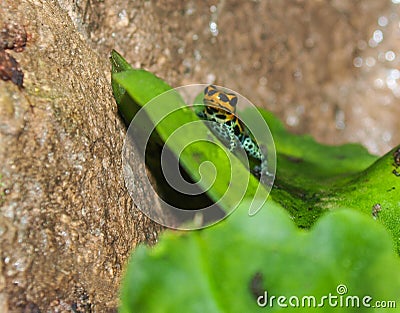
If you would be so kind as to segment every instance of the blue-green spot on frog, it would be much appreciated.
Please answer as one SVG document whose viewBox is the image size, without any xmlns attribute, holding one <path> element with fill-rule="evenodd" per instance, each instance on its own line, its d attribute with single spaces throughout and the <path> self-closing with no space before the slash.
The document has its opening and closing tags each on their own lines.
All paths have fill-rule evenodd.
<svg viewBox="0 0 400 313">
<path fill-rule="evenodd" d="M 241 120 L 236 115 L 236 107 L 238 100 L 237 96 L 232 93 L 228 93 L 219 89 L 215 85 L 210 85 L 205 88 L 203 101 L 204 105 L 204 109 L 196 113 L 202 119 L 213 122 L 209 128 L 233 153 L 238 146 L 243 148 L 248 156 L 260 164 L 254 166 L 250 172 L 260 179 L 261 173 L 266 173 L 267 165 L 267 161 L 258 145 L 252 137 Z"/>
</svg>

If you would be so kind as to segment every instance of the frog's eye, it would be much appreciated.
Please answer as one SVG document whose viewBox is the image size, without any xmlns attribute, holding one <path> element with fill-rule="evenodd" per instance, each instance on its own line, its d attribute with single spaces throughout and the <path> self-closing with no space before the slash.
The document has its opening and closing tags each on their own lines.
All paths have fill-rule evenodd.
<svg viewBox="0 0 400 313">
<path fill-rule="evenodd" d="M 218 99 L 221 100 L 221 101 L 226 103 L 229 102 L 229 99 L 227 95 L 223 93 L 221 93 L 218 95 Z"/>
</svg>

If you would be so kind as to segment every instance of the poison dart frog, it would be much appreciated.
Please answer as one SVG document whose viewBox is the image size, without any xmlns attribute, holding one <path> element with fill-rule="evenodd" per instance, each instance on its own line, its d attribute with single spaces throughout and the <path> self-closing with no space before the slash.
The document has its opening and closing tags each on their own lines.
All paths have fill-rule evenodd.
<svg viewBox="0 0 400 313">
<path fill-rule="evenodd" d="M 219 90 L 215 85 L 210 85 L 205 88 L 203 101 L 204 105 L 204 109 L 196 114 L 202 119 L 213 122 L 209 128 L 232 152 L 240 145 L 245 151 L 247 155 L 256 160 L 260 165 L 254 166 L 251 172 L 259 178 L 266 169 L 266 159 L 258 145 L 250 135 L 244 124 L 236 115 L 236 106 L 239 98 L 234 94 Z"/>
</svg>

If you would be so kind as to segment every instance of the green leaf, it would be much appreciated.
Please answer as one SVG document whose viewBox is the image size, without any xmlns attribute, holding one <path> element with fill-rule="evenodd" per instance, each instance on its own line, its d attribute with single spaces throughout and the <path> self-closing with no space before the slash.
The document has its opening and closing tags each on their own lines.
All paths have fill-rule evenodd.
<svg viewBox="0 0 400 313">
<path fill-rule="evenodd" d="M 269 126 L 275 142 L 277 153 L 277 173 L 274 187 L 271 192 L 272 200 L 286 209 L 298 226 L 308 228 L 326 211 L 341 207 L 346 207 L 366 213 L 371 218 L 375 217 L 391 231 L 400 252 L 400 198 L 398 194 L 400 187 L 400 178 L 393 173 L 396 168 L 394 154 L 400 147 L 398 146 L 381 158 L 371 155 L 359 145 L 349 144 L 338 146 L 330 146 L 319 144 L 309 136 L 300 136 L 289 133 L 280 121 L 270 113 L 260 109 L 259 110 Z M 113 69 L 112 79 L 113 89 L 126 91 L 121 98 L 118 91 L 115 95 L 119 109 L 128 124 L 138 110 L 151 100 L 173 88 L 151 73 L 143 70 L 134 70 L 117 52 L 112 52 Z M 227 166 L 225 153 L 209 143 L 201 143 L 187 147 L 187 151 L 180 156 L 180 162 L 196 182 L 200 178 L 199 167 L 204 161 L 212 160 L 218 171 L 227 175 L 219 175 L 217 181 L 207 192 L 213 201 L 218 201 L 229 184 L 235 184 L 241 180 L 230 179 L 232 173 Z M 197 120 L 196 114 L 185 106 L 182 99 L 178 98 L 167 105 L 158 103 L 147 111 L 152 122 L 157 124 L 158 142 L 165 142 L 174 131 L 184 125 Z M 234 174 L 249 180 L 244 199 L 253 199 L 257 194 L 261 199 L 267 193 L 239 162 L 234 159 Z M 209 136 L 207 128 L 200 125 L 187 132 L 205 138 Z M 236 202 L 228 197 L 221 204 L 226 211 Z M 169 141 L 167 145 L 175 153 L 182 144 L 178 142 Z M 178 110 L 161 123 L 156 121 L 169 110 Z M 251 108 L 239 113 L 244 119 L 254 113 Z M 373 217 L 373 206 L 381 206 L 381 210 Z M 240 188 L 233 186 L 233 195 L 242 194 L 237 192 Z M 205 181 L 204 186 L 210 183 Z"/>
<path fill-rule="evenodd" d="M 139 246 L 131 258 L 123 284 L 121 312 L 229 312 L 278 311 L 289 312 L 291 308 L 279 308 L 276 301 L 273 307 L 259 308 L 255 299 L 267 289 L 269 296 L 313 296 L 318 299 L 330 293 L 337 296 L 336 287 L 344 283 L 349 291 L 344 295 L 364 297 L 369 294 L 374 300 L 399 301 L 398 291 L 400 286 L 399 261 L 395 253 L 391 239 L 380 223 L 390 230 L 398 251 L 400 246 L 399 198 L 400 183 L 398 157 L 400 145 L 381 158 L 371 155 L 359 145 L 326 146 L 318 143 L 310 137 L 290 134 L 279 120 L 267 111 L 259 110 L 268 124 L 275 140 L 278 166 L 275 184 L 268 201 L 257 215 L 249 217 L 247 213 L 250 201 L 259 189 L 259 184 L 239 161 L 234 159 L 234 174 L 249 177 L 248 187 L 237 211 L 221 223 L 201 231 L 186 233 L 166 232 L 154 248 Z M 146 105 L 150 100 L 171 89 L 169 85 L 152 74 L 142 70 L 134 70 L 115 52 L 112 56 L 113 67 L 112 84 L 118 107 L 128 125 L 140 108 L 144 107 L 149 118 L 148 123 L 157 125 L 158 140 L 166 145 L 175 153 L 179 151 L 182 137 L 178 136 L 172 141 L 167 140 L 181 126 L 198 120 L 196 114 L 186 107 L 182 99 L 172 92 L 168 102 L 151 101 L 156 105 Z M 212 160 L 218 171 L 229 174 L 219 176 L 207 192 L 214 201 L 219 200 L 227 185 L 241 182 L 231 178 L 224 153 L 209 143 L 189 146 L 180 156 L 181 163 L 194 180 L 200 179 L 199 165 L 208 160 Z M 195 129 L 188 128 L 185 135 L 206 138 L 208 130 L 200 123 Z M 234 193 L 220 204 L 225 210 L 229 210 Z M 325 301 L 324 312 L 336 312 L 338 307 L 330 307 Z M 253 112 L 249 109 L 239 113 L 243 117 L 250 116 Z M 355 312 L 353 308 L 340 307 L 340 312 Z M 308 306 L 295 311 L 310 312 Z M 299 230 L 295 225 L 301 226 L 312 230 Z M 360 311 L 373 312 L 378 310 L 367 308 Z M 175 112 L 160 120 L 170 110 Z"/>
<path fill-rule="evenodd" d="M 266 199 L 268 194 L 266 190 L 261 187 L 257 179 L 253 177 L 237 158 L 232 155 L 231 162 L 227 161 L 226 152 L 222 149 L 210 142 L 209 137 L 214 137 L 214 142 L 219 140 L 211 135 L 209 130 L 197 116 L 194 111 L 185 104 L 178 93 L 174 91 L 157 77 L 146 71 L 129 69 L 112 75 L 113 82 L 125 90 L 131 99 L 145 110 L 150 121 L 154 125 L 160 138 L 179 158 L 179 162 L 192 177 L 194 181 L 198 181 L 204 187 L 211 199 L 219 203 L 226 212 L 230 212 L 242 199 L 260 199 L 261 205 Z M 214 175 L 201 175 L 200 165 L 212 159 L 217 173 L 225 173 L 216 176 L 214 182 Z M 120 103 L 119 108 L 125 116 L 135 115 L 138 109 L 132 109 L 131 113 L 126 113 L 127 109 L 126 103 Z M 187 142 L 194 142 L 188 145 L 182 153 L 178 153 Z M 259 202 L 255 201 L 252 206 L 259 206 Z M 174 134 L 174 140 L 168 140 Z M 162 94 L 162 97 L 157 97 Z"/>
<path fill-rule="evenodd" d="M 322 217 L 310 232 L 297 229 L 281 208 L 270 201 L 255 217 L 247 217 L 246 203 L 226 220 L 208 229 L 187 233 L 165 233 L 158 244 L 153 248 L 141 246 L 132 255 L 123 283 L 121 312 L 263 312 L 292 311 L 288 299 L 293 295 L 301 300 L 303 296 L 312 296 L 316 298 L 316 303 L 320 303 L 323 296 L 338 296 L 336 289 L 338 285 L 344 284 L 349 291 L 343 296 L 371 296 L 374 300 L 399 301 L 400 275 L 400 263 L 396 255 L 390 238 L 382 226 L 365 216 L 351 210 L 339 210 Z M 275 300 L 272 307 L 258 307 L 257 298 L 267 290 L 269 297 L 286 296 L 288 308 L 280 308 Z M 326 301 L 322 312 L 337 312 L 338 307 L 330 307 Z M 356 312 L 354 308 L 341 307 L 339 312 Z M 296 312 L 310 312 L 309 307 L 296 309 Z M 375 312 L 370 308 L 366 308 L 365 312 Z"/>
<path fill-rule="evenodd" d="M 159 78 L 149 72 L 141 69 L 135 70 L 129 64 L 119 53 L 113 50 L 110 59 L 112 66 L 112 79 L 111 83 L 114 96 L 118 105 L 118 108 L 126 123 L 128 125 L 141 106 L 142 106 L 152 99 L 166 91 L 173 89 L 169 85 Z M 134 89 L 134 93 L 127 94 L 125 89 L 115 77 L 121 73 L 123 82 L 127 82 L 123 73 L 131 71 L 135 73 L 135 75 L 131 76 L 129 80 L 130 87 Z"/>
</svg>

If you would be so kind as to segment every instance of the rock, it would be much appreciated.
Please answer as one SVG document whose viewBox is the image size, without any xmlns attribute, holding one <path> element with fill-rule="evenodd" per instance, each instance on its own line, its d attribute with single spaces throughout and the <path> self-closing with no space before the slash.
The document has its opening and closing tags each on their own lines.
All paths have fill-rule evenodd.
<svg viewBox="0 0 400 313">
<path fill-rule="evenodd" d="M 122 270 L 131 251 L 139 242 L 153 244 L 161 227 L 152 222 L 136 209 L 125 188 L 122 173 L 121 155 L 125 129 L 112 96 L 109 76 L 110 66 L 108 58 L 101 58 L 89 46 L 64 10 L 56 2 L 20 1 L 6 1 L 1 4 L 0 25 L 11 23 L 26 28 L 28 40 L 25 49 L 18 51 L 7 50 L 19 63 L 25 75 L 23 88 L 19 88 L 9 81 L 0 80 L 0 180 L 1 184 L 0 213 L 0 248 L 2 259 L 0 275 L 0 307 L 2 312 L 17 312 L 70 311 L 74 309 L 82 312 L 115 310 L 118 304 L 118 291 Z M 145 190 L 141 201 L 153 206 L 158 206 Z M 145 175 L 144 168 L 137 168 L 139 175 Z"/>
</svg>

